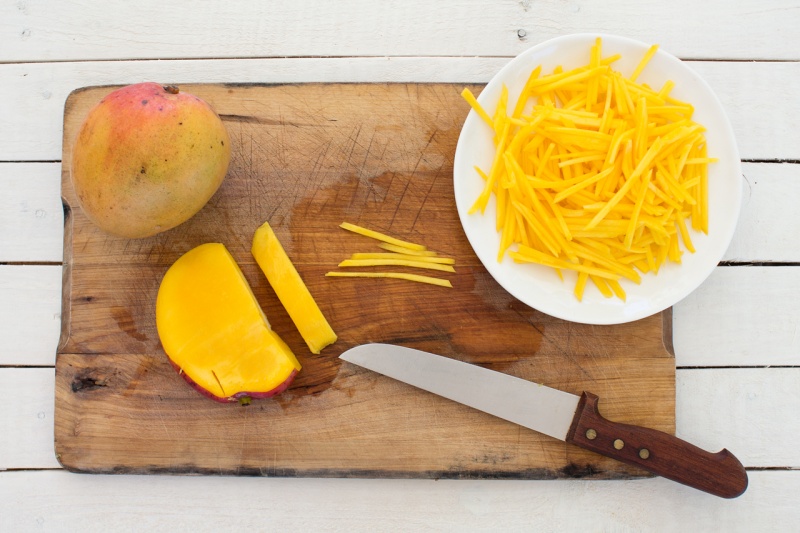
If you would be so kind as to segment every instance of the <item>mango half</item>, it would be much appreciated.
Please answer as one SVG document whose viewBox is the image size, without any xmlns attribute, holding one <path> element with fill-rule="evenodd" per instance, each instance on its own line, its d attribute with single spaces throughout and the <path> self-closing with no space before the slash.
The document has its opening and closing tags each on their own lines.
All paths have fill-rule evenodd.
<svg viewBox="0 0 800 533">
<path fill-rule="evenodd" d="M 159 288 L 156 304 L 156 324 L 161 343 L 172 364 L 187 381 L 203 394 L 220 402 L 244 402 L 246 398 L 266 398 L 285 391 L 302 367 L 289 347 L 271 328 L 268 320 L 236 262 L 223 244 L 208 242 L 185 253 L 166 272 Z"/>
</svg>

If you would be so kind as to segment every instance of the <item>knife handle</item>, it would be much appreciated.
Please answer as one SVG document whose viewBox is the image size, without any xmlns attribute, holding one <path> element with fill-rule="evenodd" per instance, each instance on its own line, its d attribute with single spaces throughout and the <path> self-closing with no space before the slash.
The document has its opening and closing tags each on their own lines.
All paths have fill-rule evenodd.
<svg viewBox="0 0 800 533">
<path fill-rule="evenodd" d="M 600 454 L 647 470 L 655 474 L 723 498 L 734 498 L 742 494 L 748 486 L 747 472 L 737 458 L 726 449 L 716 453 L 710 453 L 676 437 L 657 430 L 609 421 L 600 415 L 598 408 L 598 396 L 584 391 L 581 397 L 576 413 L 566 439 L 570 443 Z"/>
</svg>

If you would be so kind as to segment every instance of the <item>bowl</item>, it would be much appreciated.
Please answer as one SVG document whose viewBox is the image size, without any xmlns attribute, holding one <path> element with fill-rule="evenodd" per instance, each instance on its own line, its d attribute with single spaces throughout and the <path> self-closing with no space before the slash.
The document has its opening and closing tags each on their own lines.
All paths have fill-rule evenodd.
<svg viewBox="0 0 800 533">
<path fill-rule="evenodd" d="M 495 152 L 492 129 L 472 109 L 468 114 L 458 140 L 454 162 L 454 193 L 461 224 L 474 251 L 491 276 L 508 292 L 523 303 L 546 314 L 569 321 L 600 325 L 625 323 L 641 319 L 669 308 L 694 291 L 711 273 L 722 258 L 734 234 L 742 199 L 742 177 L 740 157 L 730 123 L 719 100 L 706 82 L 682 61 L 659 48 L 636 81 L 658 89 L 669 79 L 676 84 L 670 95 L 694 105 L 693 121 L 704 125 L 709 157 L 718 158 L 717 162 L 708 165 L 708 234 L 689 230 L 696 252 L 684 251 L 681 264 L 666 262 L 656 274 L 642 274 L 642 283 L 636 284 L 625 279 L 620 281 L 627 295 L 626 300 L 604 297 L 592 282 L 588 282 L 581 302 L 573 293 L 578 274 L 565 271 L 563 282 L 552 268 L 536 264 L 517 263 L 506 254 L 501 262 L 496 261 L 501 238 L 494 225 L 496 205 L 493 194 L 484 214 L 468 212 L 483 189 L 484 181 L 474 169 L 476 165 L 488 172 Z M 561 64 L 565 71 L 588 63 L 590 50 L 597 37 L 602 38 L 602 57 L 619 53 L 622 57 L 612 67 L 626 76 L 631 74 L 651 45 L 620 36 L 596 34 L 575 34 L 552 39 L 530 48 L 506 64 L 490 81 L 476 99 L 490 114 L 495 109 L 504 84 L 508 89 L 510 108 L 516 101 L 532 70 L 541 64 L 543 76 Z"/>
</svg>

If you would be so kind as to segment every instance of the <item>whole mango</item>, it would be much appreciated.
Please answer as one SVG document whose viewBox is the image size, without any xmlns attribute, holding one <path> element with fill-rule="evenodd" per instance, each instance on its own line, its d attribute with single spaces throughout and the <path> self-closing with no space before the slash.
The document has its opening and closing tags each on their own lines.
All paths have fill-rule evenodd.
<svg viewBox="0 0 800 533">
<path fill-rule="evenodd" d="M 72 153 L 71 178 L 80 206 L 91 221 L 104 231 L 114 235 L 131 238 L 144 238 L 170 229 L 186 221 L 198 212 L 214 194 L 224 180 L 231 158 L 230 139 L 220 118 L 206 102 L 173 86 L 163 86 L 150 82 L 131 85 L 112 91 L 90 111 L 80 129 Z"/>
</svg>

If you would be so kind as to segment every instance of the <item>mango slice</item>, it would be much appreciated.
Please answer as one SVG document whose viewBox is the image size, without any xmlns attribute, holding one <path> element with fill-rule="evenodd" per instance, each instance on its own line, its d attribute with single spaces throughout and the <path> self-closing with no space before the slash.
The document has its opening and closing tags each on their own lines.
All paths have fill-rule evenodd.
<svg viewBox="0 0 800 533">
<path fill-rule="evenodd" d="M 322 349 L 336 341 L 337 336 L 325 318 L 293 264 L 269 224 L 265 222 L 254 234 L 251 252 L 312 353 L 319 354 Z"/>
<path fill-rule="evenodd" d="M 160 285 L 156 305 L 156 320 L 158 333 L 165 351 L 174 366 L 201 392 L 218 401 L 238 401 L 245 397 L 260 398 L 269 397 L 286 389 L 302 366 L 290 349 L 271 328 L 265 315 L 237 264 L 223 244 L 207 243 L 192 249 L 179 258 L 167 271 Z"/>
</svg>

